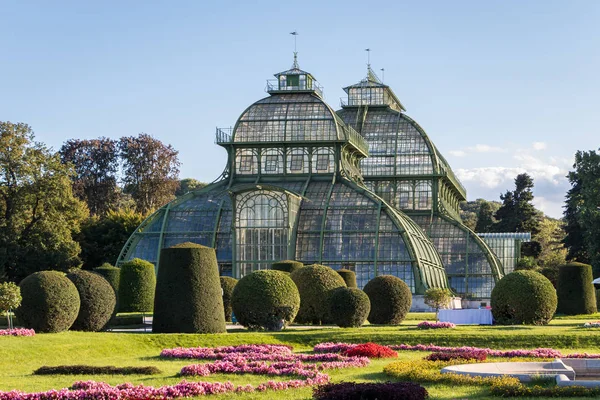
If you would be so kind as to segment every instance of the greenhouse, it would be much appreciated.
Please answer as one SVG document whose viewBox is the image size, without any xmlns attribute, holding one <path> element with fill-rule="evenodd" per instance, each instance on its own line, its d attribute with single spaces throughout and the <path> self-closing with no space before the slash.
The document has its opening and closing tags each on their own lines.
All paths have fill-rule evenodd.
<svg viewBox="0 0 600 400">
<path fill-rule="evenodd" d="M 323 100 L 322 89 L 311 74 L 300 69 L 295 58 L 291 69 L 277 74 L 267 85 L 268 96 L 248 106 L 231 129 L 217 129 L 215 143 L 227 149 L 228 159 L 223 173 L 217 181 L 199 190 L 187 194 L 164 206 L 142 223 L 123 248 L 117 264 L 133 258 L 142 258 L 160 266 L 160 250 L 178 243 L 190 241 L 215 248 L 221 274 L 239 278 L 255 270 L 268 269 L 273 262 L 292 258 L 307 264 L 319 263 L 338 269 L 345 268 L 356 272 L 359 288 L 377 275 L 392 274 L 404 280 L 416 295 L 432 287 L 449 287 L 458 294 L 481 298 L 489 297 L 495 281 L 503 275 L 502 265 L 485 241 L 461 223 L 457 204 L 466 198 L 465 190 L 421 127 L 404 114 L 404 108 L 390 88 L 379 81 L 369 68 L 368 77 L 356 85 L 345 88 L 348 98 L 337 113 Z"/>
</svg>

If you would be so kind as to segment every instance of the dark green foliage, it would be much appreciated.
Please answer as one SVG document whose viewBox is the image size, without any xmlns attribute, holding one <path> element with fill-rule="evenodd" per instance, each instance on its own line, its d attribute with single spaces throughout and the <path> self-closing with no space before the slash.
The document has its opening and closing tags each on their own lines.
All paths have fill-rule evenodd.
<svg viewBox="0 0 600 400">
<path fill-rule="evenodd" d="M 156 287 L 156 295 L 154 304 L 153 325 L 153 332 L 160 333 L 219 333 L 226 332 L 223 299 L 215 250 L 195 243 L 182 243 L 161 251 Z"/>
<path fill-rule="evenodd" d="M 493 202 L 489 202 L 482 199 L 477 215 L 477 222 L 474 231 L 479 233 L 483 233 L 492 232 L 496 221 L 494 217 L 495 212 L 497 212 L 500 207 L 499 203 Z"/>
<path fill-rule="evenodd" d="M 231 277 L 225 276 L 221 276 L 220 281 L 221 287 L 223 291 L 223 303 L 224 309 L 225 321 L 231 322 L 232 318 L 232 306 L 231 304 L 233 291 L 238 281 L 237 279 Z"/>
<path fill-rule="evenodd" d="M 313 399 L 316 400 L 411 400 L 423 400 L 429 398 L 427 390 L 419 384 L 411 382 L 386 382 L 366 383 L 342 382 L 340 383 L 329 383 L 324 385 L 318 386 L 313 389 Z"/>
<path fill-rule="evenodd" d="M 176 191 L 174 196 L 179 197 L 189 192 L 195 191 L 200 189 L 206 186 L 207 184 L 199 181 L 193 178 L 186 178 L 179 181 L 179 187 Z"/>
<path fill-rule="evenodd" d="M 371 303 L 371 309 L 368 318 L 369 322 L 373 324 L 400 324 L 406 316 L 412 304 L 412 294 L 410 289 L 406 283 L 397 277 L 390 275 L 382 275 L 374 278 L 367 283 L 364 288 L 364 292 L 368 295 Z"/>
<path fill-rule="evenodd" d="M 556 289 L 558 285 L 558 267 L 553 266 L 549 266 L 540 269 L 539 272 L 543 275 L 548 279 L 549 279 L 552 284 Z"/>
<path fill-rule="evenodd" d="M 333 289 L 330 296 L 330 301 L 332 322 L 337 325 L 344 328 L 349 327 L 359 327 L 363 325 L 369 314 L 370 310 L 370 301 L 368 296 L 360 289 L 352 287 L 342 288 Z"/>
<path fill-rule="evenodd" d="M 122 264 L 120 270 L 119 292 L 118 295 L 120 312 L 149 312 L 153 310 L 156 281 L 153 263 L 143 260 L 135 258 Z"/>
<path fill-rule="evenodd" d="M 240 279 L 233 291 L 232 300 L 232 308 L 238 322 L 250 329 L 255 330 L 263 329 L 268 330 L 279 330 L 293 321 L 300 307 L 300 295 L 293 281 L 287 273 L 274 270 L 261 270 L 252 273 Z"/>
<path fill-rule="evenodd" d="M 523 270 L 510 273 L 497 282 L 491 294 L 491 303 L 492 313 L 496 323 L 503 325 L 523 324 L 546 325 L 552 319 L 557 307 L 557 298 L 556 291 L 549 280 L 538 272 Z"/>
<path fill-rule="evenodd" d="M 279 261 L 272 264 L 272 269 L 281 271 L 291 273 L 300 268 L 302 268 L 305 266 L 300 262 L 292 260 L 282 260 L 284 261 Z"/>
<path fill-rule="evenodd" d="M 532 191 L 534 185 L 533 180 L 528 174 L 524 173 L 518 175 L 515 179 L 515 191 L 508 191 L 500 197 L 503 202 L 501 206 L 495 214 L 495 218 L 499 221 L 493 226 L 494 232 L 530 232 L 535 236 L 539 231 L 540 227 L 541 213 L 535 209 L 532 203 L 534 197 Z"/>
<path fill-rule="evenodd" d="M 315 264 L 297 270 L 290 275 L 297 287 L 300 294 L 301 302 L 296 321 L 300 323 L 327 323 L 331 321 L 329 313 L 330 309 L 329 298 L 328 299 L 330 290 L 342 287 L 346 287 L 344 280 L 336 271 L 326 266 Z"/>
<path fill-rule="evenodd" d="M 76 287 L 63 273 L 52 271 L 42 271 L 33 274 L 24 279 L 20 284 L 21 292 L 23 299 L 21 306 L 14 312 L 24 327 L 33 329 L 37 332 L 60 332 L 69 329 L 77 318 L 80 306 L 80 298 Z"/>
<path fill-rule="evenodd" d="M 558 282 L 557 289 L 558 303 L 557 312 L 565 315 L 590 314 L 597 312 L 595 292 L 592 282 L 592 269 L 590 265 L 579 263 L 570 263 L 558 268 Z"/>
<path fill-rule="evenodd" d="M 120 268 L 115 267 L 108 263 L 104 263 L 99 267 L 94 269 L 94 273 L 95 272 L 103 276 L 109 283 L 115 292 L 115 294 L 118 294 L 120 277 Z"/>
<path fill-rule="evenodd" d="M 77 318 L 71 328 L 72 330 L 89 331 L 95 332 L 100 330 L 107 324 L 114 312 L 116 304 L 116 296 L 114 290 L 108 281 L 98 274 L 87 271 L 77 270 L 68 274 L 67 278 L 71 280 L 77 288 L 80 299 L 80 308 Z"/>
<path fill-rule="evenodd" d="M 341 269 L 336 271 L 344 280 L 348 288 L 357 288 L 356 274 L 353 271 L 345 269 Z"/>
<path fill-rule="evenodd" d="M 153 375 L 160 374 L 161 370 L 153 366 L 139 367 L 127 367 L 105 366 L 75 365 L 63 365 L 61 366 L 42 366 L 33 372 L 34 375 L 101 375 Z"/>
</svg>

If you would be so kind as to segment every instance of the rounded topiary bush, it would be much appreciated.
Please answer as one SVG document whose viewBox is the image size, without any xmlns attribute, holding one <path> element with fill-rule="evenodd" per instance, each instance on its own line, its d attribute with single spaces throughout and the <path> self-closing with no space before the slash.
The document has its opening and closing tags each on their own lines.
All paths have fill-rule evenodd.
<svg viewBox="0 0 600 400">
<path fill-rule="evenodd" d="M 95 332 L 101 330 L 109 321 L 114 311 L 116 304 L 116 296 L 114 290 L 108 281 L 100 275 L 92 272 L 81 270 L 77 270 L 67 274 L 67 278 L 73 282 L 79 294 L 80 300 L 80 307 L 78 315 L 71 328 L 75 330 Z"/>
<path fill-rule="evenodd" d="M 231 303 L 233 291 L 238 281 L 237 279 L 231 277 L 225 276 L 220 276 L 220 283 L 223 293 L 223 300 L 224 312 L 225 320 L 231 322 L 232 320 L 232 307 Z"/>
<path fill-rule="evenodd" d="M 368 317 L 368 321 L 373 324 L 399 324 L 403 321 L 411 307 L 412 303 L 412 294 L 410 289 L 406 283 L 397 277 L 390 275 L 382 275 L 374 278 L 367 283 L 363 289 L 370 299 L 371 309 Z"/>
<path fill-rule="evenodd" d="M 297 261 L 291 260 L 282 260 L 284 261 L 279 261 L 272 264 L 272 269 L 281 271 L 291 273 L 299 269 L 304 267 L 303 263 Z"/>
<path fill-rule="evenodd" d="M 104 263 L 99 267 L 94 269 L 93 271 L 103 276 L 109 283 L 114 290 L 116 295 L 118 295 L 119 288 L 120 274 L 120 268 L 115 267 L 108 263 Z"/>
<path fill-rule="evenodd" d="M 118 294 L 119 304 L 119 311 L 124 312 L 149 312 L 153 310 L 156 281 L 156 278 L 153 264 L 147 261 L 135 258 L 122 264 L 120 270 L 119 290 Z"/>
<path fill-rule="evenodd" d="M 238 322 L 252 330 L 264 329 L 269 330 L 280 330 L 295 319 L 300 306 L 300 295 L 296 286 L 288 274 L 282 271 L 270 270 L 261 270 L 252 273 L 240 279 L 233 290 L 232 299 L 232 308 Z"/>
<path fill-rule="evenodd" d="M 545 325 L 552 319 L 557 307 L 557 298 L 556 291 L 550 281 L 538 272 L 522 270 L 510 273 L 497 282 L 491 294 L 491 303 L 492 313 L 496 323 L 503 325 L 524 324 Z"/>
<path fill-rule="evenodd" d="M 341 269 L 336 271 L 344 280 L 348 288 L 357 288 L 356 274 L 352 271 L 347 269 Z"/>
<path fill-rule="evenodd" d="M 359 327 L 363 325 L 369 314 L 371 308 L 369 297 L 361 290 L 357 288 L 342 288 L 333 289 L 330 296 L 330 306 L 332 322 L 339 326 L 344 328 L 349 327 Z"/>
<path fill-rule="evenodd" d="M 153 332 L 162 333 L 221 333 L 226 331 L 223 302 L 219 273 L 215 249 L 188 242 L 180 244 L 161 250 L 160 260 L 157 279 L 153 318 Z"/>
<path fill-rule="evenodd" d="M 592 282 L 593 278 L 591 265 L 573 262 L 562 266 L 558 268 L 557 291 L 558 302 L 557 311 L 558 313 L 570 315 L 585 314 L 591 314 L 597 312 L 595 290 Z"/>
<path fill-rule="evenodd" d="M 41 271 L 28 276 L 20 283 L 21 294 L 23 299 L 21 305 L 15 312 L 18 319 L 24 327 L 33 329 L 37 332 L 60 332 L 70 328 L 78 316 L 80 305 L 80 298 L 76 287 L 64 274 L 56 271 Z"/>
<path fill-rule="evenodd" d="M 313 323 L 315 324 L 331 322 L 329 296 L 331 290 L 341 287 L 346 287 L 344 280 L 336 271 L 326 266 L 315 264 L 296 270 L 290 275 L 297 287 L 300 294 L 301 302 L 296 321 L 302 323 Z"/>
</svg>

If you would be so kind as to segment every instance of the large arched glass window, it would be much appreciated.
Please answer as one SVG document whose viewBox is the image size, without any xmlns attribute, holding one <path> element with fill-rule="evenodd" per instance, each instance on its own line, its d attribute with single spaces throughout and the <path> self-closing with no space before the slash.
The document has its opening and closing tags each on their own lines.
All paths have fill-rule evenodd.
<svg viewBox="0 0 600 400">
<path fill-rule="evenodd" d="M 287 259 L 288 235 L 288 210 L 286 193 L 262 190 L 241 193 L 236 198 L 236 226 L 237 260 L 241 276 L 247 275 L 253 271 L 261 269 L 267 269 L 272 262 Z"/>
</svg>

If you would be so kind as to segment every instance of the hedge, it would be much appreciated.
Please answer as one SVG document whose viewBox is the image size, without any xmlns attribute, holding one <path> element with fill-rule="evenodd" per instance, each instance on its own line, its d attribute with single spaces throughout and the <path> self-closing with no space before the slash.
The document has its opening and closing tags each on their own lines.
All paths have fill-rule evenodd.
<svg viewBox="0 0 600 400">
<path fill-rule="evenodd" d="M 330 297 L 330 302 L 332 322 L 340 327 L 359 327 L 365 323 L 370 311 L 370 301 L 368 296 L 361 290 L 357 288 L 346 288 L 342 287 L 333 290 Z"/>
<path fill-rule="evenodd" d="M 300 295 L 296 286 L 288 274 L 282 271 L 272 270 L 262 270 L 251 273 L 240 279 L 233 291 L 232 298 L 232 308 L 238 322 L 252 330 L 258 330 L 262 329 L 274 331 L 282 329 L 294 320 L 300 306 Z"/>
<path fill-rule="evenodd" d="M 593 278 L 591 265 L 573 262 L 559 267 L 558 271 L 557 290 L 558 304 L 557 309 L 557 313 L 569 315 L 588 314 L 597 313 L 595 290 L 592 282 Z"/>
<path fill-rule="evenodd" d="M 410 309 L 412 304 L 412 294 L 410 289 L 406 283 L 396 276 L 388 275 L 381 275 L 374 278 L 367 283 L 364 288 L 364 292 L 368 295 L 371 303 L 371 309 L 368 317 L 368 321 L 373 324 L 399 324 L 403 321 Z"/>
<path fill-rule="evenodd" d="M 426 389 L 417 383 L 409 382 L 388 382 L 366 383 L 342 382 L 340 383 L 329 383 L 313 388 L 313 399 L 318 400 L 341 400 L 356 399 L 367 400 L 374 399 L 397 400 L 423 400 L 430 397 Z"/>
<path fill-rule="evenodd" d="M 114 312 L 116 304 L 116 296 L 114 290 L 108 281 L 98 274 L 92 272 L 81 270 L 77 270 L 67 274 L 67 278 L 71 280 L 77 289 L 80 299 L 80 308 L 77 318 L 70 329 L 77 330 L 95 332 L 104 328 L 109 321 Z"/>
<path fill-rule="evenodd" d="M 231 303 L 233 291 L 238 281 L 237 279 L 231 277 L 225 276 L 220 276 L 220 283 L 223 295 L 223 302 L 225 321 L 232 322 L 232 307 Z"/>
<path fill-rule="evenodd" d="M 19 284 L 23 300 L 19 308 L 14 311 L 22 326 L 33 329 L 37 332 L 60 332 L 69 329 L 75 321 L 78 315 L 80 306 L 80 298 L 76 287 L 64 274 L 56 271 L 41 271 L 28 276 Z"/>
<path fill-rule="evenodd" d="M 356 274 L 353 271 L 345 269 L 341 269 L 336 271 L 344 280 L 348 288 L 357 288 Z"/>
<path fill-rule="evenodd" d="M 332 269 L 326 266 L 315 264 L 294 271 L 290 276 L 296 285 L 300 294 L 301 302 L 296 321 L 300 323 L 315 323 L 331 323 L 329 298 L 331 289 L 336 289 L 340 287 L 347 287 L 342 277 Z"/>
<path fill-rule="evenodd" d="M 221 333 L 226 332 L 223 299 L 219 277 L 219 273 L 215 250 L 195 243 L 182 243 L 161 251 L 157 280 L 153 319 L 153 332 L 160 333 Z"/>
<path fill-rule="evenodd" d="M 273 263 L 271 269 L 291 273 L 299 269 L 304 267 L 304 264 L 300 262 L 292 260 L 282 260 L 284 261 L 280 261 Z"/>
<path fill-rule="evenodd" d="M 154 375 L 162 373 L 158 368 L 153 366 L 139 367 L 127 367 L 105 366 L 75 365 L 63 365 L 59 366 L 42 366 L 33 372 L 34 375 L 98 375 L 102 374 L 113 375 Z"/>
<path fill-rule="evenodd" d="M 115 267 L 108 263 L 104 263 L 99 267 L 94 269 L 93 271 L 103 276 L 110 284 L 114 290 L 116 295 L 118 295 L 119 290 L 120 272 L 120 268 Z"/>
<path fill-rule="evenodd" d="M 119 292 L 118 295 L 120 312 L 151 312 L 153 308 L 156 282 L 156 278 L 153 264 L 147 261 L 135 258 L 122 264 L 120 270 Z"/>
<path fill-rule="evenodd" d="M 538 272 L 522 270 L 513 272 L 505 276 L 497 282 L 491 294 L 491 306 L 493 316 L 497 324 L 504 325 L 524 324 L 545 325 L 552 319 L 557 307 L 557 296 L 556 291 L 550 281 Z"/>
</svg>

